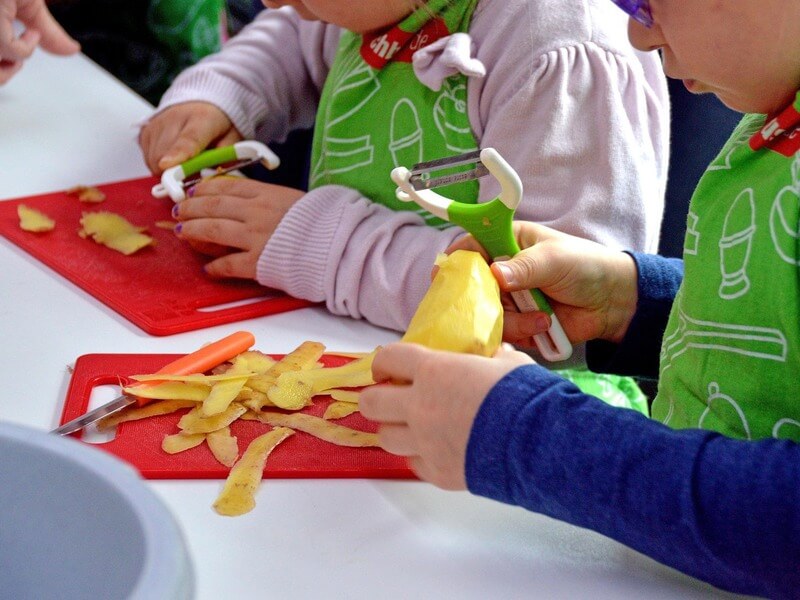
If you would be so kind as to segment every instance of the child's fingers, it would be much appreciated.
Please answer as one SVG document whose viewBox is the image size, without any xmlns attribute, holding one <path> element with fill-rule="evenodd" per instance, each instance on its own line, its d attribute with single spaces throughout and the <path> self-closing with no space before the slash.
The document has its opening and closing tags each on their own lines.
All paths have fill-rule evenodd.
<svg viewBox="0 0 800 600">
<path fill-rule="evenodd" d="M 48 52 L 58 55 L 64 56 L 74 54 L 80 50 L 80 44 L 69 35 L 56 20 L 49 11 L 43 8 L 32 21 L 28 23 L 29 28 L 40 31 L 41 38 L 39 45 Z"/>
<path fill-rule="evenodd" d="M 243 136 L 234 128 L 230 128 L 216 143 L 216 147 L 222 147 L 232 145 L 238 142 L 243 140 Z"/>
<path fill-rule="evenodd" d="M 223 219 L 243 223 L 248 221 L 248 211 L 244 210 L 245 206 L 242 197 L 208 195 L 200 197 L 195 196 L 182 201 L 174 209 L 173 216 L 180 221 L 187 221 L 197 219 Z"/>
<path fill-rule="evenodd" d="M 377 384 L 364 389 L 359 396 L 359 410 L 365 418 L 383 423 L 390 423 L 401 424 L 406 422 L 406 403 L 409 392 L 408 386 L 392 384 Z"/>
<path fill-rule="evenodd" d="M 0 60 L 11 62 L 23 61 L 30 57 L 39 42 L 40 38 L 39 32 L 29 29 L 23 32 L 21 36 L 17 37 L 10 24 L 0 20 Z"/>
<path fill-rule="evenodd" d="M 239 177 L 230 175 L 207 177 L 195 185 L 191 196 L 195 198 L 221 195 L 235 196 L 234 200 L 238 200 L 241 198 L 253 198 L 272 190 L 278 186 L 245 177 Z"/>
<path fill-rule="evenodd" d="M 475 251 L 481 253 L 487 262 L 491 260 L 489 255 L 485 249 L 478 243 L 472 235 L 468 234 L 457 239 L 445 249 L 445 253 L 449 255 L 458 250 L 466 250 Z"/>
<path fill-rule="evenodd" d="M 547 272 L 547 263 L 538 259 L 535 247 L 520 252 L 509 260 L 493 262 L 491 269 L 502 291 L 513 291 L 526 290 L 541 287 Z"/>
<path fill-rule="evenodd" d="M 199 154 L 206 146 L 196 132 L 191 132 L 187 135 L 184 130 L 175 142 L 171 144 L 166 152 L 157 162 L 157 167 L 162 171 L 180 164 Z"/>
<path fill-rule="evenodd" d="M 401 343 L 393 343 L 379 350 L 374 358 L 372 367 L 373 379 L 377 382 L 387 381 L 402 382 L 412 382 L 422 360 L 427 351 L 424 347 L 415 344 Z"/>
<path fill-rule="evenodd" d="M 246 225 L 241 222 L 223 218 L 197 218 L 180 222 L 174 229 L 175 234 L 180 238 L 197 242 L 206 242 L 245 250 L 250 248 L 248 237 L 249 230 Z"/>
<path fill-rule="evenodd" d="M 256 279 L 256 265 L 260 251 L 249 251 L 247 252 L 237 252 L 229 254 L 210 262 L 205 265 L 204 270 L 208 276 L 218 278 L 231 278 L 252 279 Z"/>
<path fill-rule="evenodd" d="M 548 330 L 550 326 L 550 319 L 546 313 L 538 311 L 528 313 L 504 312 L 503 335 L 503 339 L 512 343 L 520 343 Z"/>
<path fill-rule="evenodd" d="M 382 425 L 379 430 L 378 435 L 379 442 L 382 448 L 388 452 L 400 456 L 414 456 L 418 454 L 414 440 L 410 428 L 405 425 Z"/>
<path fill-rule="evenodd" d="M 176 134 L 165 127 L 165 134 L 172 139 L 158 162 L 158 168 L 164 170 L 186 161 L 195 156 L 207 148 L 218 133 L 214 128 L 210 127 L 200 112 L 196 114 L 182 110 L 176 113 L 182 117 L 172 126 L 178 130 Z"/>
</svg>

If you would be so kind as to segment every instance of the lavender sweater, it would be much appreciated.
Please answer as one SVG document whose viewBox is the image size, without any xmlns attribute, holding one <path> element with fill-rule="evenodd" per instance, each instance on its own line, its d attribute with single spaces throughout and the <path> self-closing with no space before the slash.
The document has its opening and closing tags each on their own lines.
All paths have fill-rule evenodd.
<svg viewBox="0 0 800 600">
<path fill-rule="evenodd" d="M 470 30 L 475 56 L 486 66 L 487 76 L 468 80 L 468 116 L 480 147 L 494 147 L 519 171 L 526 193 L 516 217 L 539 222 L 617 248 L 656 251 L 667 169 L 669 104 L 664 76 L 656 53 L 638 54 L 627 42 L 625 15 L 607 0 L 587 0 L 565 9 L 561 0 L 480 0 Z M 330 312 L 366 319 L 380 326 L 404 330 L 427 288 L 434 257 L 463 232 L 456 227 L 442 231 L 427 227 L 414 212 L 394 212 L 345 187 L 327 184 L 308 193 L 287 213 L 260 256 L 256 276 L 260 283 L 312 301 L 325 302 Z M 300 20 L 292 8 L 267 10 L 217 53 L 181 74 L 163 98 L 158 110 L 187 100 L 207 100 L 223 110 L 245 138 L 281 141 L 291 129 L 313 127 L 319 96 L 337 47 L 340 31 L 336 26 Z M 481 180 L 480 201 L 491 200 L 500 191 L 492 177 Z"/>
</svg>

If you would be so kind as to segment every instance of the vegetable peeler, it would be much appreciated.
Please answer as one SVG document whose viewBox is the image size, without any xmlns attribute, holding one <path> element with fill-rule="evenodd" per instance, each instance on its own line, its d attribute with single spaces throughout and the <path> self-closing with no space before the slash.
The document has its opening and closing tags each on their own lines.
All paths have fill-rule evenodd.
<svg viewBox="0 0 800 600">
<path fill-rule="evenodd" d="M 175 202 L 182 201 L 186 196 L 185 190 L 197 182 L 197 178 L 189 179 L 196 175 L 201 174 L 204 169 L 218 168 L 213 175 L 220 175 L 231 172 L 243 167 L 260 162 L 268 169 L 273 170 L 279 166 L 281 160 L 266 145 L 256 141 L 249 140 L 236 143 L 232 145 L 207 150 L 181 164 L 165 170 L 161 177 L 161 182 L 152 187 L 152 196 L 159 198 L 169 197 Z"/>
<path fill-rule="evenodd" d="M 468 232 L 483 246 L 494 260 L 506 260 L 521 251 L 513 234 L 512 223 L 515 211 L 522 198 L 522 184 L 518 175 L 494 148 L 484 149 L 450 157 L 416 164 L 411 170 L 401 166 L 392 170 L 391 177 L 398 187 L 396 194 L 399 200 L 408 202 L 412 200 L 435 216 L 463 227 Z M 533 336 L 540 354 L 549 361 L 565 360 L 572 355 L 572 346 L 556 316 L 543 293 L 537 289 L 512 292 L 512 297 L 520 312 L 542 311 L 550 315 L 551 325 L 547 332 Z M 433 188 L 478 178 L 488 174 L 493 175 L 501 185 L 501 194 L 492 201 L 479 204 L 468 204 L 451 200 L 435 192 Z M 433 172 L 473 165 L 470 169 L 432 177 Z"/>
<path fill-rule="evenodd" d="M 247 331 L 238 331 L 212 343 L 206 345 L 197 350 L 170 363 L 156 373 L 168 375 L 186 375 L 194 373 L 202 373 L 230 359 L 251 347 L 256 342 L 253 334 Z M 92 410 L 77 418 L 62 425 L 51 432 L 62 435 L 66 435 L 79 430 L 109 415 L 134 404 L 142 406 L 152 401 L 151 399 L 133 397 L 124 394 L 113 400 Z M 137 385 L 152 385 L 158 382 L 149 381 Z"/>
</svg>

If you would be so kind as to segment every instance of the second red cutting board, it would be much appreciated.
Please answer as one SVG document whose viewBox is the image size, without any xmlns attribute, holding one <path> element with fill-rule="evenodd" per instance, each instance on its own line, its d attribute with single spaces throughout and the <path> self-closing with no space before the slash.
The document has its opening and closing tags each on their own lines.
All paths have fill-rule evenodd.
<svg viewBox="0 0 800 600">
<path fill-rule="evenodd" d="M 156 222 L 172 220 L 170 212 L 173 204 L 170 200 L 153 198 L 151 188 L 158 181 L 154 176 L 96 186 L 106 194 L 106 201 L 96 204 L 84 203 L 64 191 L 0 202 L 0 234 L 151 335 L 169 335 L 310 306 L 310 302 L 291 297 L 281 292 L 265 288 L 252 281 L 211 279 L 201 270 L 207 259 L 176 238 L 172 232 L 156 226 Z M 82 212 L 110 211 L 119 214 L 135 225 L 147 227 L 147 233 L 156 240 L 156 246 L 144 248 L 129 257 L 77 235 Z M 56 229 L 43 233 L 30 233 L 20 229 L 17 208 L 20 203 L 39 210 L 56 221 Z M 223 306 L 247 300 L 253 301 L 231 306 Z"/>
</svg>

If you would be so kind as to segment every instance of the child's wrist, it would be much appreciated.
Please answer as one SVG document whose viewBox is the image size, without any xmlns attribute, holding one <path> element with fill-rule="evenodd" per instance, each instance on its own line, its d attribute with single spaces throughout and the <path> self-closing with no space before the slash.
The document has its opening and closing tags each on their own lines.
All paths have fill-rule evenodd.
<svg viewBox="0 0 800 600">
<path fill-rule="evenodd" d="M 627 253 L 621 252 L 614 255 L 614 265 L 610 271 L 613 275 L 613 281 L 611 287 L 612 293 L 610 297 L 608 316 L 609 327 L 608 334 L 602 338 L 615 343 L 620 343 L 625 336 L 635 314 L 638 301 L 638 271 L 633 257 Z"/>
</svg>

